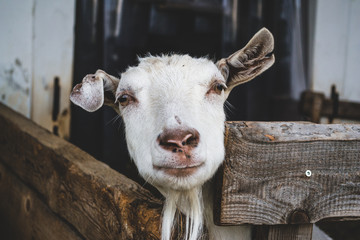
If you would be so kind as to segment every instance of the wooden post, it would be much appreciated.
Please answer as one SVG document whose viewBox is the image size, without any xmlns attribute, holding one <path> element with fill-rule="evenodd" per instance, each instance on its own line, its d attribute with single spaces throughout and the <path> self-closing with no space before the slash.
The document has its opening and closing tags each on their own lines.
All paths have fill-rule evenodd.
<svg viewBox="0 0 360 240">
<path fill-rule="evenodd" d="M 253 233 L 254 233 L 253 239 L 256 240 L 311 240 L 312 238 L 312 234 L 313 224 L 299 224 L 297 225 L 275 225 L 271 226 L 267 225 L 263 226 L 255 226 L 254 229 Z"/>
<path fill-rule="evenodd" d="M 226 122 L 226 159 L 217 176 L 218 192 L 221 192 L 215 202 L 215 221 L 220 225 L 237 225 L 241 224 L 270 225 L 263 228 L 262 239 L 311 239 L 312 223 L 328 218 L 336 218 L 340 220 L 346 217 L 360 218 L 360 125 L 324 125 L 301 122 L 262 122 Z M 305 224 L 303 225 L 291 225 L 277 226 L 281 224 Z"/>
</svg>

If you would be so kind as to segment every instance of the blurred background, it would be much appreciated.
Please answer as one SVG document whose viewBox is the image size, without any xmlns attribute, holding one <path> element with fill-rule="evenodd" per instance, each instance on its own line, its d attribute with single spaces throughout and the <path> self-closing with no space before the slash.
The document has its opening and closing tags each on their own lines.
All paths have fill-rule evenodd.
<svg viewBox="0 0 360 240">
<path fill-rule="evenodd" d="M 137 65 L 137 57 L 147 54 L 173 53 L 188 54 L 196 57 L 205 56 L 215 60 L 225 57 L 242 48 L 259 28 L 266 27 L 274 34 L 276 63 L 256 80 L 236 88 L 229 97 L 226 109 L 228 120 L 275 121 L 288 121 L 309 120 L 315 122 L 336 122 L 340 119 L 360 120 L 360 81 L 356 72 L 360 67 L 360 0 L 78 0 L 54 1 L 50 0 L 0 0 L 0 101 L 26 116 L 55 134 L 67 139 L 100 160 L 126 175 L 136 177 L 127 152 L 121 120 L 111 108 L 104 107 L 94 113 L 90 113 L 70 104 L 69 95 L 73 86 L 81 81 L 86 74 L 102 69 L 117 77 L 130 65 Z"/>
<path fill-rule="evenodd" d="M 80 108 L 70 104 L 69 95 L 73 86 L 81 81 L 86 74 L 102 69 L 118 77 L 128 66 L 137 64 L 137 57 L 147 54 L 174 53 L 188 54 L 199 57 L 206 56 L 215 60 L 225 57 L 242 48 L 260 28 L 266 27 L 274 34 L 276 63 L 256 80 L 236 88 L 228 99 L 227 120 L 276 121 L 308 121 L 330 123 L 347 120 L 360 121 L 360 81 L 357 72 L 360 67 L 360 0 L 61 0 L 0 0 L 0 102 L 21 113 L 55 134 L 61 136 L 120 172 L 140 182 L 136 169 L 129 160 L 121 120 L 111 108 L 104 107 L 94 113 L 88 113 Z"/>
</svg>

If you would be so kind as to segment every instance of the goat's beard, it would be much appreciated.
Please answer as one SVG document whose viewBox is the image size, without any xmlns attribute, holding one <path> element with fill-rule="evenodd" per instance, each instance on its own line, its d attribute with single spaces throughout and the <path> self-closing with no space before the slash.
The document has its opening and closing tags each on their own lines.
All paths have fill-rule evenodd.
<svg viewBox="0 0 360 240">
<path fill-rule="evenodd" d="M 175 220 L 175 216 L 178 212 L 178 210 L 185 215 L 185 228 L 184 239 L 191 240 L 197 240 L 199 236 L 202 232 L 203 222 L 203 207 L 202 190 L 201 186 L 186 190 L 178 191 L 169 189 L 165 190 L 163 189 L 159 190 L 165 195 L 165 202 L 163 210 L 162 223 L 162 240 L 170 240 L 173 231 L 173 227 Z"/>
</svg>

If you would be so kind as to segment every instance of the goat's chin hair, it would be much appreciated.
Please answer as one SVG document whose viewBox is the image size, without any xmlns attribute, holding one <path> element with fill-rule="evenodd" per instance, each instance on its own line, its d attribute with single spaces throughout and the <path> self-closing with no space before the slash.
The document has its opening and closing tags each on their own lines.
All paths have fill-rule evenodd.
<svg viewBox="0 0 360 240">
<path fill-rule="evenodd" d="M 202 190 L 201 186 L 186 190 L 182 191 L 170 189 L 164 190 L 163 188 L 162 191 L 165 196 L 165 202 L 163 210 L 162 223 L 162 230 L 161 232 L 162 236 L 161 240 L 170 240 L 173 227 L 175 220 L 175 213 L 176 215 L 178 210 L 185 215 L 185 230 L 184 239 L 189 240 L 197 240 L 199 236 L 202 232 L 203 220 L 203 207 Z"/>
</svg>

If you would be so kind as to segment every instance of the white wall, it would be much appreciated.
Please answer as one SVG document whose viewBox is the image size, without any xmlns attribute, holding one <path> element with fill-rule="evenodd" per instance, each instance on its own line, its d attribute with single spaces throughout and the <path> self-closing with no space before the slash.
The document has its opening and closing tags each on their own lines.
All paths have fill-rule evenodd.
<svg viewBox="0 0 360 240">
<path fill-rule="evenodd" d="M 360 69 L 360 0 L 317 0 L 315 23 L 314 44 L 312 82 L 312 89 L 315 91 L 324 92 L 329 96 L 331 85 L 335 84 L 340 95 L 340 100 L 345 100 L 349 101 L 360 102 L 360 78 L 358 72 Z"/>
<path fill-rule="evenodd" d="M 11 0 L 13 1 L 0 0 L 0 78 L 0 101 L 10 106 L 14 109 L 26 116 L 30 118 L 31 112 L 32 73 L 32 60 L 33 56 L 32 48 L 33 26 L 33 16 L 32 18 L 33 1 Z"/>
<path fill-rule="evenodd" d="M 64 137 L 69 137 L 70 110 L 69 95 L 71 89 L 72 79 L 75 9 L 75 0 L 0 0 L 0 101 L 33 120 L 42 126 L 52 131 L 54 125 L 59 127 L 59 134 Z M 60 112 L 58 120 L 54 123 L 52 119 L 53 97 L 53 85 L 55 76 L 60 79 L 61 94 L 60 99 Z"/>
</svg>

